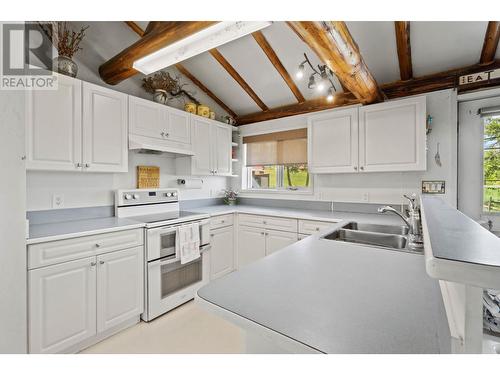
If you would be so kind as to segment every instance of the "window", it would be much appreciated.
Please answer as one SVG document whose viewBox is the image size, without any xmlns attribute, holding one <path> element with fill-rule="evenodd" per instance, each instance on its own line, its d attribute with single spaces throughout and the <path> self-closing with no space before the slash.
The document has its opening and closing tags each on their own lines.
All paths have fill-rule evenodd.
<svg viewBox="0 0 500 375">
<path fill-rule="evenodd" d="M 500 213 L 500 116 L 485 117 L 484 127 L 483 150 L 483 212 L 494 213 Z"/>
<path fill-rule="evenodd" d="M 308 171 L 307 162 L 307 133 L 305 128 L 296 130 L 272 133 L 248 137 L 243 138 L 245 157 L 246 161 L 243 176 L 243 186 L 245 189 L 260 190 L 274 190 L 309 191 L 311 184 L 311 179 Z"/>
</svg>

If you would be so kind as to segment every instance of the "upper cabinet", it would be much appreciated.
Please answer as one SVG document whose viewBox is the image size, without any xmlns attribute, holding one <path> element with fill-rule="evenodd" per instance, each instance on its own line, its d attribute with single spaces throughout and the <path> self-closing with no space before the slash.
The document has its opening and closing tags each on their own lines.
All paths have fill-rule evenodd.
<svg viewBox="0 0 500 375">
<path fill-rule="evenodd" d="M 127 95 L 122 93 L 95 85 L 83 82 L 83 163 L 85 170 L 99 172 L 127 172 L 128 168 L 128 151 L 127 144 L 128 140 L 127 121 Z"/>
<path fill-rule="evenodd" d="M 193 137 L 193 149 L 194 155 L 191 157 L 176 158 L 177 168 L 177 173 L 185 175 L 212 175 L 229 176 L 232 172 L 232 159 L 231 155 L 232 149 L 232 127 L 213 120 L 193 115 L 191 118 L 191 126 Z"/>
<path fill-rule="evenodd" d="M 377 104 L 359 108 L 359 162 L 361 171 L 371 172 L 382 171 L 413 171 L 426 170 L 426 96 L 412 98 Z"/>
<path fill-rule="evenodd" d="M 26 169 L 38 169 L 67 171 L 82 170 L 82 81 L 65 76 L 59 74 L 58 79 L 58 90 L 27 90 L 26 95 Z"/>
<path fill-rule="evenodd" d="M 26 114 L 27 169 L 70 171 L 121 172 L 128 171 L 127 132 L 127 95 L 62 75 L 58 75 L 58 86 L 57 90 L 27 91 Z"/>
<path fill-rule="evenodd" d="M 131 148 L 135 148 L 134 143 L 141 145 L 151 145 L 156 149 L 160 149 L 169 152 L 184 154 L 192 154 L 192 143 L 190 118 L 190 114 L 181 110 L 140 98 L 129 96 L 129 116 Z"/>
<path fill-rule="evenodd" d="M 426 170 L 426 96 L 412 98 L 330 112 L 309 117 L 308 122 L 308 150 L 309 168 L 312 173 L 347 173 L 370 172 L 405 171 Z"/>
<path fill-rule="evenodd" d="M 358 165 L 358 108 L 352 108 L 350 109 L 335 111 L 315 116 L 311 116 L 308 120 L 308 157 L 309 171 L 312 173 L 340 173 L 353 172 L 357 171 Z"/>
</svg>

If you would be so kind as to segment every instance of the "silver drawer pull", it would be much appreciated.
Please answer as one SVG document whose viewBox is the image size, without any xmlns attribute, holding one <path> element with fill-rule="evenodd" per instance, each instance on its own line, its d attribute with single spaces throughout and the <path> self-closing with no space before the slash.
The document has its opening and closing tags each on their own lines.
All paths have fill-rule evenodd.
<svg viewBox="0 0 500 375">
<path fill-rule="evenodd" d="M 76 163 L 75 167 L 76 165 L 76 168 L 81 168 L 82 166 L 82 164 L 80 163 Z"/>
<path fill-rule="evenodd" d="M 265 233 L 263 232 L 261 232 L 261 235 L 265 235 Z"/>
<path fill-rule="evenodd" d="M 98 243 L 96 243 L 95 246 L 96 248 L 100 248 L 101 245 Z"/>
<path fill-rule="evenodd" d="M 211 237 L 214 237 L 214 234 L 210 234 Z"/>
<path fill-rule="evenodd" d="M 316 227 L 316 231 L 319 231 L 321 229 L 318 227 Z"/>
<path fill-rule="evenodd" d="M 103 260 L 99 260 L 101 261 L 99 262 L 101 265 L 105 263 Z"/>
<path fill-rule="evenodd" d="M 267 224 L 267 222 L 265 221 L 263 221 L 263 224 Z"/>
<path fill-rule="evenodd" d="M 90 266 L 92 266 L 90 267 L 96 266 L 96 262 L 91 262 Z"/>
<path fill-rule="evenodd" d="M 224 223 L 225 221 L 226 220 L 221 220 L 221 223 Z"/>
</svg>

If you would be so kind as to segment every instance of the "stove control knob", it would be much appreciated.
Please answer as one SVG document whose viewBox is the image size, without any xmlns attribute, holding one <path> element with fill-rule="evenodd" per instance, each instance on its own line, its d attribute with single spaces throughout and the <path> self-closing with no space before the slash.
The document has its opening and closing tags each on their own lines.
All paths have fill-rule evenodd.
<svg viewBox="0 0 500 375">
<path fill-rule="evenodd" d="M 166 195 L 167 197 L 171 197 L 172 195 L 172 193 L 171 192 L 167 192 Z"/>
<path fill-rule="evenodd" d="M 174 191 L 172 194 L 173 197 L 176 197 L 177 195 L 176 191 L 175 193 Z"/>
<path fill-rule="evenodd" d="M 124 197 L 125 200 L 128 200 L 132 199 L 132 195 L 130 194 L 125 194 Z"/>
<path fill-rule="evenodd" d="M 133 199 L 139 199 L 139 194 L 133 194 Z"/>
</svg>

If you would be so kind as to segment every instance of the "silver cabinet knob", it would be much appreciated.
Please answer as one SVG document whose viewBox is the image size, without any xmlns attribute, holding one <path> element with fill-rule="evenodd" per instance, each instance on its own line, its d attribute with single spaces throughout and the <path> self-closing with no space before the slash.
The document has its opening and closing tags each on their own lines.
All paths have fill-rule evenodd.
<svg viewBox="0 0 500 375">
<path fill-rule="evenodd" d="M 225 223 L 225 220 L 221 220 L 221 223 Z"/>
<path fill-rule="evenodd" d="M 90 266 L 92 267 L 96 266 L 96 262 L 91 262 Z"/>
<path fill-rule="evenodd" d="M 261 232 L 261 235 L 265 235 L 265 233 L 263 232 Z"/>
<path fill-rule="evenodd" d="M 75 164 L 76 168 L 81 168 L 82 166 L 82 164 L 81 163 L 77 163 Z"/>
<path fill-rule="evenodd" d="M 363 170 L 364 170 L 364 166 L 361 166 L 360 169 Z"/>
<path fill-rule="evenodd" d="M 210 234 L 211 237 L 214 237 L 214 234 Z"/>
<path fill-rule="evenodd" d="M 105 263 L 103 260 L 99 260 L 101 261 L 99 262 L 101 265 Z"/>
<path fill-rule="evenodd" d="M 160 134 L 163 138 L 165 136 L 165 132 L 161 132 Z"/>
<path fill-rule="evenodd" d="M 166 135 L 164 136 L 169 137 L 169 133 L 168 132 L 164 134 Z"/>
<path fill-rule="evenodd" d="M 97 242 L 95 245 L 96 248 L 99 248 L 100 246 L 99 242 L 98 244 Z"/>
<path fill-rule="evenodd" d="M 357 170 L 357 166 L 354 166 L 354 170 Z"/>
<path fill-rule="evenodd" d="M 265 221 L 263 221 L 263 224 L 267 224 L 267 222 Z"/>
<path fill-rule="evenodd" d="M 90 164 L 89 163 L 85 163 L 85 167 L 88 168 L 90 167 Z"/>
<path fill-rule="evenodd" d="M 316 227 L 316 231 L 319 231 L 321 229 L 318 227 Z"/>
</svg>

